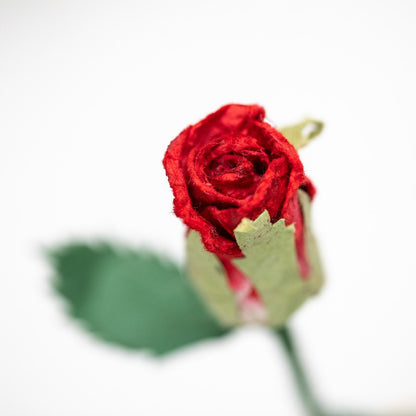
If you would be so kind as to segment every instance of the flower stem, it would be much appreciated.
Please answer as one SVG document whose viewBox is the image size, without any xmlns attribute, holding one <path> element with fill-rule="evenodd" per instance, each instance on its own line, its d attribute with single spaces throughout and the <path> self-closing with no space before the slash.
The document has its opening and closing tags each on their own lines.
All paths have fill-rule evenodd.
<svg viewBox="0 0 416 416">
<path fill-rule="evenodd" d="M 326 414 L 321 408 L 313 392 L 302 365 L 300 361 L 293 337 L 288 327 L 284 327 L 277 330 L 275 330 L 283 346 L 289 361 L 294 378 L 306 412 L 310 416 L 323 416 Z"/>
</svg>

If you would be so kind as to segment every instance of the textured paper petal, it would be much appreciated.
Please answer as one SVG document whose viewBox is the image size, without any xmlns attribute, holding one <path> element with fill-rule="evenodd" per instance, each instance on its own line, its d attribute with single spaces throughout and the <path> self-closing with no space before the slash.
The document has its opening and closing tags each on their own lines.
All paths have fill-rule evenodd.
<svg viewBox="0 0 416 416">
<path fill-rule="evenodd" d="M 227 332 L 211 316 L 199 299 L 178 267 L 169 260 L 148 251 L 136 251 L 104 244 L 86 245 L 81 243 L 68 245 L 53 251 L 50 257 L 55 271 L 55 286 L 58 291 L 69 303 L 70 313 L 81 320 L 89 330 L 104 340 L 126 347 L 146 349 L 156 354 L 164 354 L 197 341 L 223 335 Z"/>
</svg>

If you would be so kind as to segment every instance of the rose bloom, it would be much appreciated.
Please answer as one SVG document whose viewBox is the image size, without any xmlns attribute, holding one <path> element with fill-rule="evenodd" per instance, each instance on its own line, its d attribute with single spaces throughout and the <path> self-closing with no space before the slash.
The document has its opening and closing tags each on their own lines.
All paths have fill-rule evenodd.
<svg viewBox="0 0 416 416">
<path fill-rule="evenodd" d="M 206 250 L 216 254 L 225 268 L 231 287 L 238 292 L 244 292 L 247 298 L 257 298 L 254 287 L 249 285 L 248 281 L 233 265 L 230 259 L 243 256 L 234 236 L 234 230 L 244 217 L 254 221 L 266 209 L 273 223 L 283 218 L 286 224 L 295 224 L 295 241 L 299 272 L 306 279 L 308 275 L 309 269 L 304 240 L 303 216 L 297 193 L 299 189 L 305 190 L 312 199 L 315 192 L 313 185 L 305 175 L 303 167 L 296 150 L 276 128 L 264 121 L 266 111 L 259 105 L 250 105 L 230 104 L 221 108 L 196 124 L 186 128 L 170 144 L 166 152 L 163 162 L 174 196 L 174 212 L 190 228 L 199 232 Z"/>
</svg>

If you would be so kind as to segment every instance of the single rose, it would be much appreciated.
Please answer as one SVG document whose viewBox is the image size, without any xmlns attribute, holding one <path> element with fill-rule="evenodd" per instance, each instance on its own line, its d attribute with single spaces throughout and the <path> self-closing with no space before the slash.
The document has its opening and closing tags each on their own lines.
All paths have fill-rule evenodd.
<svg viewBox="0 0 416 416">
<path fill-rule="evenodd" d="M 206 250 L 216 254 L 221 260 L 242 257 L 242 253 L 235 239 L 234 230 L 244 218 L 254 220 L 267 209 L 272 223 L 284 218 L 287 225 L 295 224 L 295 242 L 299 271 L 303 277 L 307 277 L 309 270 L 304 241 L 303 215 L 297 191 L 302 188 L 312 198 L 315 192 L 312 184 L 306 176 L 297 151 L 280 132 L 264 120 L 265 112 L 261 106 L 250 105 L 228 104 L 196 124 L 185 129 L 170 144 L 166 152 L 163 162 L 174 196 L 174 212 L 191 229 L 195 230 L 200 234 Z"/>
</svg>

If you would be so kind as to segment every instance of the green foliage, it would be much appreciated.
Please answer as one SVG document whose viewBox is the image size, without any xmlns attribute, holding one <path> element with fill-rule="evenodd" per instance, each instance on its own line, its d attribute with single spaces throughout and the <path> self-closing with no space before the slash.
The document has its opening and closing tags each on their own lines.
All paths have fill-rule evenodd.
<svg viewBox="0 0 416 416">
<path fill-rule="evenodd" d="M 294 125 L 284 127 L 279 129 L 286 139 L 297 149 L 301 148 L 307 145 L 310 141 L 321 133 L 325 125 L 320 121 L 308 118 L 306 118 L 301 122 Z"/>
<path fill-rule="evenodd" d="M 206 310 L 184 276 L 181 270 L 172 262 L 147 250 L 132 250 L 104 243 L 91 245 L 80 243 L 74 243 L 53 250 L 50 257 L 55 272 L 54 281 L 56 289 L 68 302 L 71 314 L 82 321 L 89 330 L 104 340 L 129 348 L 149 350 L 155 354 L 160 355 L 200 340 L 224 335 L 227 331 L 216 322 Z"/>
<path fill-rule="evenodd" d="M 242 271 L 252 283 L 264 303 L 267 313 L 267 325 L 275 327 L 282 327 L 297 309 L 309 298 L 319 292 L 323 284 L 324 277 L 317 245 L 311 229 L 310 212 L 310 197 L 303 191 L 299 189 L 298 194 L 304 216 L 305 238 L 305 243 L 310 269 L 310 274 L 307 279 L 302 278 L 299 271 L 294 238 L 295 229 L 294 224 L 287 226 L 283 218 L 272 225 L 269 214 L 266 210 L 254 221 L 244 218 L 234 231 L 235 238 L 245 257 L 232 259 L 233 264 Z M 205 250 L 198 233 L 190 230 L 187 240 L 187 263 L 188 273 L 193 284 L 217 319 L 226 326 L 237 326 L 245 323 L 240 316 L 235 294 L 229 287 L 224 269 L 215 255 Z"/>
<path fill-rule="evenodd" d="M 244 219 L 234 231 L 236 239 L 245 257 L 232 260 L 234 264 L 248 276 L 260 294 L 268 312 L 270 325 L 279 327 L 284 325 L 292 314 L 312 295 L 319 291 L 323 283 L 323 274 L 318 251 L 310 227 L 310 203 L 309 198 L 304 191 L 298 191 L 304 215 L 306 244 L 311 271 L 310 275 L 306 280 L 302 278 L 299 272 L 295 248 L 294 231 L 294 225 L 285 226 L 285 220 L 281 219 L 275 223 L 271 224 L 269 215 L 266 210 L 255 220 Z"/>
<path fill-rule="evenodd" d="M 235 326 L 241 324 L 235 293 L 231 290 L 223 267 L 216 255 L 206 250 L 201 240 L 200 234 L 194 230 L 190 230 L 188 234 L 186 243 L 187 267 L 189 278 L 197 291 L 208 307 L 219 321 L 226 326 Z"/>
</svg>

